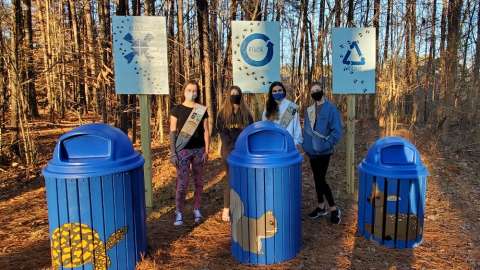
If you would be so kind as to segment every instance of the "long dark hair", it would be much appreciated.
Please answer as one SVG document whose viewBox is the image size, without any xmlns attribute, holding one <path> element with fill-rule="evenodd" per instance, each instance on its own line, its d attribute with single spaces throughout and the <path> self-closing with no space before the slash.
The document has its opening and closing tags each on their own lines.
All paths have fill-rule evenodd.
<svg viewBox="0 0 480 270">
<path fill-rule="evenodd" d="M 249 110 L 244 101 L 243 95 L 241 89 L 235 85 L 231 85 L 225 93 L 224 102 L 217 116 L 223 121 L 217 121 L 217 123 L 220 123 L 225 126 L 218 128 L 225 128 L 230 126 L 235 125 L 241 128 L 248 126 L 250 124 L 251 114 Z M 239 105 L 239 108 L 236 114 L 234 114 L 234 107 L 230 99 L 232 89 L 238 91 L 241 97 L 241 101 Z"/>
<path fill-rule="evenodd" d="M 197 96 L 194 101 L 195 103 L 199 103 L 200 105 L 201 100 L 200 95 L 201 90 L 199 85 L 197 81 L 192 79 L 186 81 L 183 86 L 182 99 L 182 104 L 185 100 L 185 90 L 187 86 L 192 84 L 196 86 L 197 90 Z"/>
<path fill-rule="evenodd" d="M 277 81 L 276 81 L 272 83 L 269 88 L 268 97 L 266 103 L 266 118 L 268 119 L 272 119 L 272 118 L 277 116 L 278 112 L 278 105 L 276 101 L 274 99 L 272 93 L 273 88 L 280 85 L 285 93 L 286 95 L 286 90 L 284 86 L 281 82 Z"/>
</svg>

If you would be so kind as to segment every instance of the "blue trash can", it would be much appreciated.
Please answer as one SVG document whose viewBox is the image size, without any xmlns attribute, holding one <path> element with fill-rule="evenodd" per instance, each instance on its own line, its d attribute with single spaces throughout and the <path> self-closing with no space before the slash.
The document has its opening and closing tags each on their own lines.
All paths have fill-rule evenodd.
<svg viewBox="0 0 480 270">
<path fill-rule="evenodd" d="M 426 190 L 428 171 L 422 163 L 419 151 L 408 141 L 400 137 L 385 137 L 376 141 L 369 150 L 367 156 L 359 165 L 358 222 L 358 233 L 366 238 L 371 239 L 386 247 L 402 249 L 415 247 L 423 241 L 423 231 Z"/>
<path fill-rule="evenodd" d="M 231 249 L 234 257 L 241 263 L 258 265 L 278 263 L 295 257 L 301 248 L 301 169 L 302 157 L 298 152 L 290 134 L 279 126 L 269 121 L 262 121 L 250 125 L 239 135 L 234 149 L 228 158 L 231 192 L 230 196 L 231 206 L 232 244 Z"/>
<path fill-rule="evenodd" d="M 133 270 L 146 249 L 146 234 L 143 168 L 144 159 L 133 147 L 128 137 L 120 130 L 105 124 L 89 124 L 74 129 L 60 137 L 56 145 L 52 159 L 43 170 L 46 187 L 53 269 L 120 269 Z"/>
</svg>

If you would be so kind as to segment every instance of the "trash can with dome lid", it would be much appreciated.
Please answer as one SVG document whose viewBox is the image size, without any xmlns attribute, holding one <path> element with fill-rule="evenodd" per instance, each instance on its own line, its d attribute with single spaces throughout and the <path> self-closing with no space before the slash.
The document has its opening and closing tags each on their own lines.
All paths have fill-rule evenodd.
<svg viewBox="0 0 480 270">
<path fill-rule="evenodd" d="M 52 265 L 57 269 L 91 267 L 91 269 L 133 269 L 146 251 L 146 232 L 143 169 L 144 159 L 134 148 L 128 137 L 120 130 L 105 124 L 88 124 L 71 130 L 59 138 L 54 150 L 53 157 L 43 171 L 46 187 L 52 258 Z"/>
<path fill-rule="evenodd" d="M 232 254 L 241 263 L 258 265 L 279 263 L 295 257 L 301 249 L 301 171 L 302 157 L 296 149 L 293 139 L 289 133 L 278 125 L 269 121 L 255 122 L 246 128 L 238 137 L 234 149 L 228 158 L 231 191 L 230 202 L 232 233 Z"/>
<path fill-rule="evenodd" d="M 423 231 L 425 207 L 426 189 L 428 172 L 421 160 L 421 155 L 414 145 L 402 137 L 385 137 L 376 141 L 370 148 L 365 159 L 358 165 L 359 177 L 358 210 L 358 234 L 375 241 L 382 245 L 392 248 L 409 248 L 418 246 L 423 241 Z"/>
</svg>

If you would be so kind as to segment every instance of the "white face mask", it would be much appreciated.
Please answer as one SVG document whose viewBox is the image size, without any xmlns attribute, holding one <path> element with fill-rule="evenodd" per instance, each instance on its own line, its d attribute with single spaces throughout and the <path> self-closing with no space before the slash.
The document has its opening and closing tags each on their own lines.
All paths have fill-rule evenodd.
<svg viewBox="0 0 480 270">
<path fill-rule="evenodd" d="M 185 96 L 186 100 L 193 101 L 197 98 L 197 94 L 196 93 L 188 92 L 184 94 L 186 95 Z"/>
</svg>

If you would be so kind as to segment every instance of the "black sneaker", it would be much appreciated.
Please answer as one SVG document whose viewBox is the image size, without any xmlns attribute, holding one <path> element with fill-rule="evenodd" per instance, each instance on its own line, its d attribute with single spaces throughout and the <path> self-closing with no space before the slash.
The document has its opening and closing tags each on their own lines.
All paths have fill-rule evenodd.
<svg viewBox="0 0 480 270">
<path fill-rule="evenodd" d="M 341 211 L 337 206 L 336 210 L 332 211 L 331 210 L 330 217 L 330 221 L 335 224 L 339 224 L 341 221 Z"/>
<path fill-rule="evenodd" d="M 318 207 L 317 208 L 313 210 L 309 215 L 308 213 L 308 217 L 312 219 L 316 219 L 322 216 L 324 216 L 328 214 L 328 212 L 324 207 L 323 209 Z"/>
</svg>

